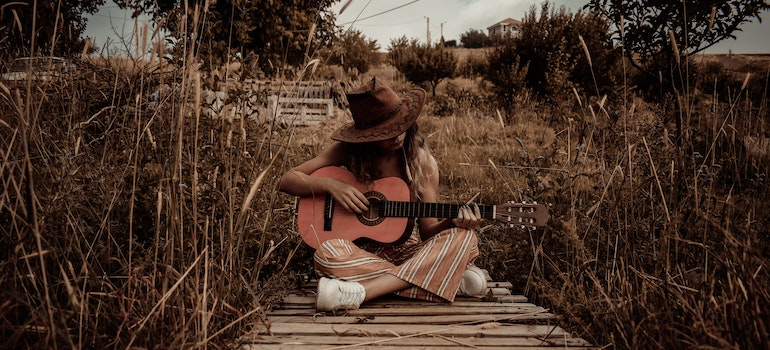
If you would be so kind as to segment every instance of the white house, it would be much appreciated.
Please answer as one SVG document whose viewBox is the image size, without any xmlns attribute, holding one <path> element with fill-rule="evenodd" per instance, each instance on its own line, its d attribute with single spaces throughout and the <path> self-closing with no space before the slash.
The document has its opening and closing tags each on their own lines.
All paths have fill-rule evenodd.
<svg viewBox="0 0 770 350">
<path fill-rule="evenodd" d="M 503 36 L 514 36 L 518 35 L 519 29 L 521 25 L 521 21 L 510 18 L 506 18 L 495 24 L 486 28 L 490 37 L 494 35 Z"/>
</svg>

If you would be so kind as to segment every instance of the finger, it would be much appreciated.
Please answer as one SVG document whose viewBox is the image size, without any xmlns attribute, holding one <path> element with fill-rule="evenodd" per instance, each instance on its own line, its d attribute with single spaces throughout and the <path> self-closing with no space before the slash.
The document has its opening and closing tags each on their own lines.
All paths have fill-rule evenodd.
<svg viewBox="0 0 770 350">
<path fill-rule="evenodd" d="M 370 204 L 367 197 L 364 194 L 357 190 L 355 190 L 354 194 L 357 199 L 366 207 L 368 207 Z"/>
<path fill-rule="evenodd" d="M 362 210 L 356 205 L 351 201 L 346 201 L 342 203 L 342 204 L 345 209 L 356 214 L 361 214 L 362 212 Z"/>
<path fill-rule="evenodd" d="M 460 207 L 458 211 L 458 215 L 457 218 L 463 220 L 466 215 L 466 205 L 465 207 L 464 205 Z"/>
<path fill-rule="evenodd" d="M 475 220 L 475 216 L 472 210 L 469 206 L 465 205 L 462 210 L 464 218 L 468 220 Z"/>
<path fill-rule="evenodd" d="M 368 208 L 369 204 L 364 197 L 364 201 L 356 197 L 355 196 L 352 201 L 354 206 L 355 206 L 355 211 L 360 214 L 368 210 Z"/>
</svg>

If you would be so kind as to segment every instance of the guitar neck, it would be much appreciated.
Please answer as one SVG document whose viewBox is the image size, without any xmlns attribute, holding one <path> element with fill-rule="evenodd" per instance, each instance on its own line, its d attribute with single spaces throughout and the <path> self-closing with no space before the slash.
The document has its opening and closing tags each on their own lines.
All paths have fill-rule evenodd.
<svg viewBox="0 0 770 350">
<path fill-rule="evenodd" d="M 460 209 L 465 204 L 433 203 L 415 202 L 393 201 L 377 201 L 370 204 L 375 208 L 380 216 L 385 217 L 412 217 L 453 218 L 457 217 Z M 482 218 L 487 219 L 495 219 L 495 205 L 478 205 Z"/>
</svg>

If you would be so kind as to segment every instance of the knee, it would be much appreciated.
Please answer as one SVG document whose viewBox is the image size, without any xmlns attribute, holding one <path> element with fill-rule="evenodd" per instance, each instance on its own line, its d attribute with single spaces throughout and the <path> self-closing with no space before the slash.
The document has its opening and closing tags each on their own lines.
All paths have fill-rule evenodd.
<svg viewBox="0 0 770 350">
<path fill-rule="evenodd" d="M 464 238 L 471 239 L 475 242 L 477 240 L 476 231 L 471 229 L 456 228 L 452 228 L 448 233 L 458 238 Z"/>
<path fill-rule="evenodd" d="M 459 229 L 459 231 L 464 231 L 463 235 L 472 241 L 474 245 L 477 245 L 478 244 L 478 240 L 476 232 L 476 230 L 470 229 Z"/>
<path fill-rule="evenodd" d="M 478 239 L 474 230 L 465 229 L 461 228 L 453 228 L 444 231 L 437 235 L 431 239 L 447 239 L 458 242 L 466 242 L 466 244 L 475 248 L 478 244 Z"/>
</svg>

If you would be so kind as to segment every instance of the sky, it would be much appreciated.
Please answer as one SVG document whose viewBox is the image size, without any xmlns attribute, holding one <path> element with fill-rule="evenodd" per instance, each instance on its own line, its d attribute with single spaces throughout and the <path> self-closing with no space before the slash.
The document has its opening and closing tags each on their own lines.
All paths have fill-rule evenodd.
<svg viewBox="0 0 770 350">
<path fill-rule="evenodd" d="M 358 30 L 368 38 L 376 40 L 382 50 L 386 50 L 392 39 L 401 37 L 416 38 L 425 43 L 429 29 L 431 42 L 437 42 L 443 33 L 445 40 L 459 40 L 461 34 L 473 29 L 485 31 L 487 27 L 509 17 L 521 20 L 534 4 L 538 9 L 544 0 L 352 0 L 342 13 L 339 13 L 347 0 L 342 0 L 335 4 L 332 9 L 338 16 L 338 24 Z M 763 13 L 763 23 L 755 22 L 744 24 L 742 32 L 735 33 L 737 39 L 725 40 L 705 51 L 711 53 L 770 53 L 770 11 Z M 127 37 L 133 30 L 134 22 L 127 13 L 109 1 L 97 14 L 90 16 L 85 35 L 95 39 L 99 47 L 103 46 L 108 39 L 118 43 L 116 32 L 123 33 Z M 584 0 L 550 0 L 556 6 L 566 6 L 573 14 L 588 1 Z"/>
</svg>

